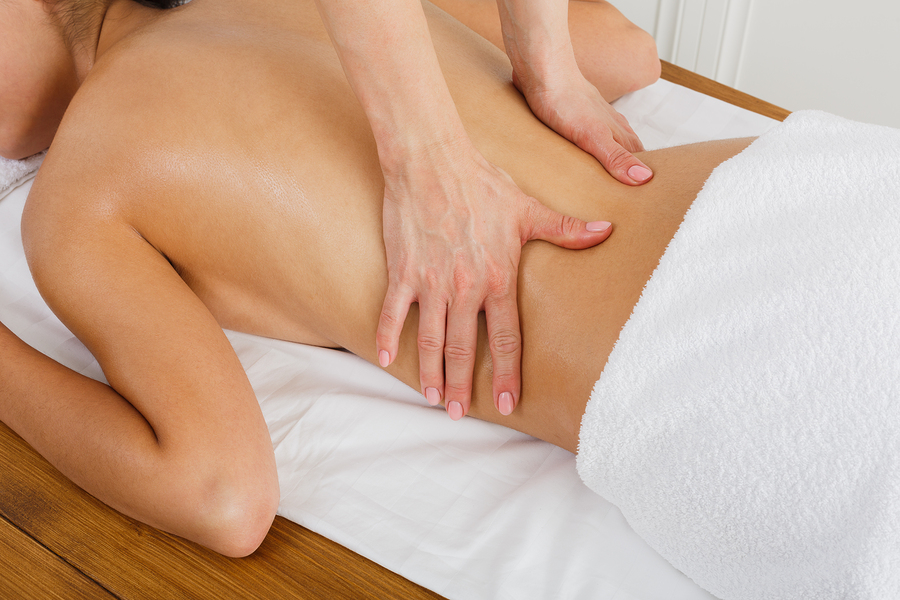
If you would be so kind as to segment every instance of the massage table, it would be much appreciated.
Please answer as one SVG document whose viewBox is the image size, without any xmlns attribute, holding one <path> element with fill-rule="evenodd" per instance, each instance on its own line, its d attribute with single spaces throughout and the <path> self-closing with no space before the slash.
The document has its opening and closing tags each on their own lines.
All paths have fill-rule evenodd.
<svg viewBox="0 0 900 600">
<path fill-rule="evenodd" d="M 455 423 L 406 386 L 351 354 L 228 332 L 253 385 L 272 433 L 283 496 L 278 517 L 260 549 L 248 559 L 229 559 L 118 514 L 69 482 L 2 423 L 0 429 L 0 588 L 1 598 L 441 598 L 461 599 L 578 598 L 629 600 L 697 600 L 713 598 L 651 550 L 630 528 L 616 508 L 581 485 L 570 453 L 505 428 L 470 419 Z M 707 140 L 759 135 L 789 114 L 784 110 L 664 62 L 663 80 L 616 102 L 648 149 Z M 18 218 L 32 179 L 30 175 L 0 194 L 0 320 L 24 340 L 79 372 L 102 380 L 99 365 L 40 302 L 21 253 Z"/>
</svg>

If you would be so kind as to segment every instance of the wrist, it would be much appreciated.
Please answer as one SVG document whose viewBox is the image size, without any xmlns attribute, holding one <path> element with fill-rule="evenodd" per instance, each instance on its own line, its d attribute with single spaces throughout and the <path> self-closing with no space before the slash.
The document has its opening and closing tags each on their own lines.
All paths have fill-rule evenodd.
<svg viewBox="0 0 900 600">
<path fill-rule="evenodd" d="M 385 178 L 392 179 L 406 176 L 413 167 L 419 166 L 439 172 L 445 172 L 457 161 L 463 158 L 474 148 L 458 116 L 452 120 L 429 120 L 416 126 L 415 122 L 407 121 L 398 127 L 384 130 L 376 134 L 376 142 L 380 164 Z"/>
<path fill-rule="evenodd" d="M 506 51 L 518 80 L 530 89 L 553 87 L 579 73 L 575 58 L 568 25 L 568 2 L 564 0 L 499 0 L 501 24 Z"/>
<path fill-rule="evenodd" d="M 515 60 L 511 60 L 518 87 L 526 96 L 532 94 L 544 94 L 559 89 L 572 86 L 576 82 L 583 78 L 575 59 L 571 44 L 562 47 L 550 48 L 535 54 L 518 53 Z"/>
</svg>

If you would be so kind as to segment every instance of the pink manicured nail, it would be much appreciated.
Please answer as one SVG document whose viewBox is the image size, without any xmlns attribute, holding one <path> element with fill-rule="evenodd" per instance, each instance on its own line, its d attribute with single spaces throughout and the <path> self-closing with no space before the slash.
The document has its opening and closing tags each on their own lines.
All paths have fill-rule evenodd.
<svg viewBox="0 0 900 600">
<path fill-rule="evenodd" d="M 379 363 L 382 368 L 386 368 L 390 363 L 390 354 L 385 350 L 381 350 L 379 353 Z"/>
<path fill-rule="evenodd" d="M 638 182 L 644 182 L 648 180 L 653 175 L 652 171 L 643 166 L 637 165 L 633 165 L 626 173 L 634 180 Z"/>
<path fill-rule="evenodd" d="M 462 405 L 458 402 L 454 401 L 447 404 L 447 411 L 449 415 L 452 420 L 456 421 L 460 420 L 463 416 L 463 410 Z"/>
<path fill-rule="evenodd" d="M 435 406 L 439 404 L 441 400 L 440 393 L 436 388 L 432 387 L 428 387 L 425 391 L 425 396 L 427 401 L 431 406 Z"/>
<path fill-rule="evenodd" d="M 588 222 L 586 226 L 587 231 L 592 232 L 602 232 L 607 230 L 611 226 L 611 222 L 602 221 Z"/>
<path fill-rule="evenodd" d="M 515 408 L 512 395 L 508 392 L 502 392 L 499 397 L 499 410 L 502 415 L 507 416 L 511 414 Z"/>
</svg>

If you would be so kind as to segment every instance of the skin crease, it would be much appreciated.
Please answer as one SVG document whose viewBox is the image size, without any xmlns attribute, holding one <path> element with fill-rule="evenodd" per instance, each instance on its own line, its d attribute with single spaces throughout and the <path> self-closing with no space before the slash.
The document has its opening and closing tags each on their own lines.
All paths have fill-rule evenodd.
<svg viewBox="0 0 900 600">
<path fill-rule="evenodd" d="M 236 557 L 253 551 L 267 531 L 277 505 L 278 489 L 271 443 L 255 397 L 221 327 L 308 344 L 345 348 L 376 364 L 373 340 L 387 281 L 380 215 L 383 186 L 374 140 L 311 2 L 194 0 L 189 5 L 162 15 L 124 1 L 111 5 L 98 42 L 97 61 L 71 103 L 29 197 L 23 220 L 23 239 L 35 280 L 47 303 L 98 359 L 113 389 L 91 381 L 42 358 L 0 327 L 0 418 L 81 487 L 126 514 Z M 613 180 L 595 160 L 538 122 L 510 82 L 510 66 L 500 51 L 437 9 L 425 6 L 442 69 L 467 130 L 484 157 L 506 170 L 523 190 L 554 209 L 586 219 L 598 214 L 614 223 L 615 232 L 600 246 L 575 253 L 538 241 L 523 248 L 517 289 L 524 348 L 522 403 L 513 415 L 503 418 L 492 404 L 490 361 L 482 319 L 471 414 L 532 434 L 574 452 L 583 408 L 623 325 L 684 214 L 714 166 L 746 147 L 746 139 L 641 154 L 657 176 L 645 186 L 629 188 Z M 418 382 L 416 314 L 412 311 L 403 330 L 400 355 L 388 371 L 415 388 Z M 35 369 L 47 375 L 34 383 Z"/>
</svg>

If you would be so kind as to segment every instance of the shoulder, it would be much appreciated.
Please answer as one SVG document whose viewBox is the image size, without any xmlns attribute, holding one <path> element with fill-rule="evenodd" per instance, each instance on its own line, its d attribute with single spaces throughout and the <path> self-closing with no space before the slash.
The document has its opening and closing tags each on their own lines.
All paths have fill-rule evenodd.
<svg viewBox="0 0 900 600">
<path fill-rule="evenodd" d="M 164 141 L 177 125 L 158 100 L 165 74 L 158 66 L 143 64 L 132 50 L 120 51 L 116 48 L 113 55 L 98 62 L 72 99 L 34 183 L 23 214 L 22 231 L 28 261 L 36 279 L 81 255 L 86 249 L 99 247 L 100 237 L 127 224 L 127 208 L 135 197 L 159 192 L 160 184 L 151 174 L 163 161 Z"/>
<path fill-rule="evenodd" d="M 204 95 L 195 90 L 209 90 L 179 57 L 191 52 L 185 44 L 157 35 L 140 34 L 111 48 L 96 64 L 71 101 L 40 171 L 29 199 L 29 213 L 41 212 L 44 221 L 47 212 L 67 214 L 101 212 L 108 214 L 131 196 L 159 190 L 173 172 L 172 159 L 197 153 L 205 128 L 215 127 L 215 110 L 203 110 Z"/>
<path fill-rule="evenodd" d="M 248 72 L 246 48 L 241 48 L 241 27 L 228 28 L 173 13 L 173 19 L 163 17 L 108 49 L 96 63 L 69 106 L 34 185 L 23 220 L 23 232 L 36 239 L 58 238 L 53 232 L 127 221 L 150 205 L 164 215 L 166 204 L 183 200 L 185 194 L 211 194 L 214 181 L 224 166 L 234 163 L 234 153 L 246 152 L 246 141 L 255 138 L 258 127 L 246 107 L 258 88 L 243 80 Z"/>
</svg>

